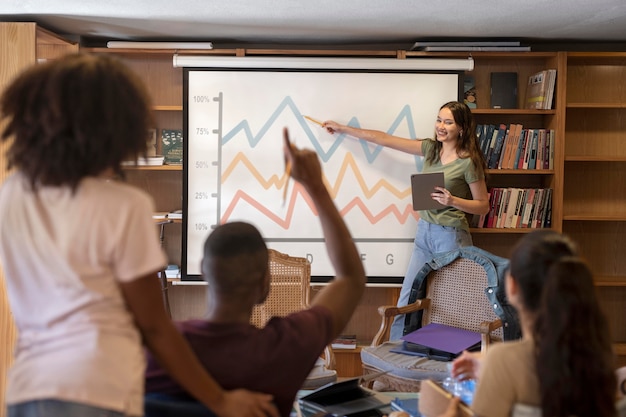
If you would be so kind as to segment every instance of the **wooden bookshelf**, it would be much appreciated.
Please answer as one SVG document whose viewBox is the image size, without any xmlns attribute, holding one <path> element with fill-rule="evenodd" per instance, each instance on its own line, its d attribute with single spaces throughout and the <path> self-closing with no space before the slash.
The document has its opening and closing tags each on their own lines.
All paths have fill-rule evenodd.
<svg viewBox="0 0 626 417">
<path fill-rule="evenodd" d="M 569 52 L 567 56 L 566 75 L 566 90 L 563 207 L 563 231 L 568 234 L 579 244 L 581 251 L 591 266 L 602 305 L 609 318 L 615 348 L 622 366 L 626 361 L 626 259 L 623 252 L 626 242 L 626 182 L 624 178 L 626 167 L 626 90 L 621 87 L 626 76 L 626 53 L 603 53 Z"/>
</svg>

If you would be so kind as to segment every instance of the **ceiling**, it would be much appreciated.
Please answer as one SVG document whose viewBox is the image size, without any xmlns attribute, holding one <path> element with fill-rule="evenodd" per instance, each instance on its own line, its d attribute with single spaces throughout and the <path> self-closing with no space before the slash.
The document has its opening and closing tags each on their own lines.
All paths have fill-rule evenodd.
<svg viewBox="0 0 626 417">
<path fill-rule="evenodd" d="M 103 40 L 147 40 L 212 41 L 216 47 L 235 44 L 373 44 L 388 43 L 412 45 L 416 40 L 489 40 L 493 39 L 522 40 L 529 44 L 552 42 L 578 43 L 582 41 L 598 43 L 609 42 L 626 42 L 626 1 L 620 0 L 383 0 L 107 0 L 2 0 L 0 6 L 0 20 L 33 21 L 61 35 L 75 35 L 80 42 Z"/>
</svg>

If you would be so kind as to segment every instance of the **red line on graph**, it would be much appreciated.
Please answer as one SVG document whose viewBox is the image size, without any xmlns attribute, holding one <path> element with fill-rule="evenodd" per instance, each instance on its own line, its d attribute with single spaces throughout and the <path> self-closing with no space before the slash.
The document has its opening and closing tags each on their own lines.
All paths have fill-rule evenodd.
<svg viewBox="0 0 626 417">
<path fill-rule="evenodd" d="M 244 201 L 281 227 L 285 229 L 289 229 L 293 217 L 295 204 L 299 194 L 302 197 L 311 210 L 314 215 L 317 216 L 317 212 L 312 201 L 301 185 L 296 183 L 291 194 L 285 213 L 282 217 L 278 215 L 242 190 L 238 190 L 233 197 L 223 214 L 221 221 L 223 223 L 227 222 L 240 201 Z M 401 224 L 405 223 L 409 217 L 418 218 L 417 213 L 413 211 L 411 206 L 408 204 L 402 212 L 394 205 L 389 205 L 377 213 L 371 212 L 361 198 L 356 197 L 352 200 L 344 207 L 340 209 L 341 214 L 345 215 L 355 209 L 359 209 L 367 220 L 372 224 L 376 224 L 390 214 L 396 217 Z"/>
</svg>

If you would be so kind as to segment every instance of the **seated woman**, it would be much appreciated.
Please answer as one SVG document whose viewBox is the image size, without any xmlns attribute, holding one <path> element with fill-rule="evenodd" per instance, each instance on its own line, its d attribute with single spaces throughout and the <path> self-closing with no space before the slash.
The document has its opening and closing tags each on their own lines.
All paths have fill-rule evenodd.
<svg viewBox="0 0 626 417">
<path fill-rule="evenodd" d="M 474 377 L 478 382 L 472 408 L 476 415 L 483 417 L 516 415 L 516 409 L 535 410 L 536 415 L 556 417 L 565 416 L 583 416 L 612 417 L 616 415 L 615 398 L 616 377 L 614 360 L 608 326 L 595 294 L 592 274 L 587 265 L 578 255 L 574 245 L 565 235 L 549 230 L 531 232 L 522 238 L 514 248 L 510 261 L 510 270 L 506 278 L 506 291 L 510 302 L 518 311 L 524 336 L 520 341 L 500 343 L 491 347 L 484 357 L 466 352 L 453 362 L 452 373 L 455 377 L 467 378 Z M 453 410 L 445 415 L 455 415 Z"/>
</svg>

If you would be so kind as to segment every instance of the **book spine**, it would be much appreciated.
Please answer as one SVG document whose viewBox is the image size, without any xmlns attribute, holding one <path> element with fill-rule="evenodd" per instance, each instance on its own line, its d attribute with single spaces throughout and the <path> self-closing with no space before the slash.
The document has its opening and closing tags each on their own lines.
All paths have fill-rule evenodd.
<svg viewBox="0 0 626 417">
<path fill-rule="evenodd" d="M 488 168 L 493 169 L 497 169 L 498 165 L 507 130 L 507 126 L 504 124 L 500 124 L 496 134 L 496 140 L 493 152 L 490 156 L 489 165 L 488 163 Z"/>
</svg>

